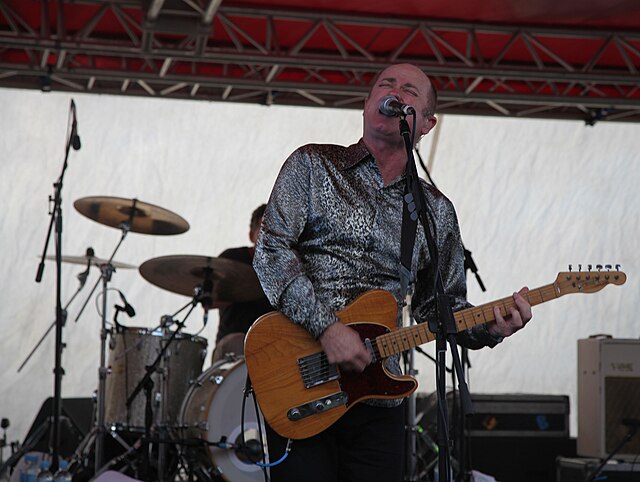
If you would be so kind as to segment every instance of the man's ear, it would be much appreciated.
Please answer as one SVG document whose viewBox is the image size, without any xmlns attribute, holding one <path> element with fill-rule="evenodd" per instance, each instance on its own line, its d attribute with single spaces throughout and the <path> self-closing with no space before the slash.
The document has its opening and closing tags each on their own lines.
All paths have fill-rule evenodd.
<svg viewBox="0 0 640 482">
<path fill-rule="evenodd" d="M 423 127 L 421 131 L 421 137 L 425 136 L 426 135 L 434 128 L 437 123 L 437 119 L 434 115 L 430 115 L 427 121 Z"/>
</svg>

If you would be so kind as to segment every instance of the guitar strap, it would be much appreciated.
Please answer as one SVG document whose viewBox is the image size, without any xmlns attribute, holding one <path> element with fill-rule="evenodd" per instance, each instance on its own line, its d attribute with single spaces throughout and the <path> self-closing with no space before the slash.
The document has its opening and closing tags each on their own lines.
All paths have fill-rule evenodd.
<svg viewBox="0 0 640 482">
<path fill-rule="evenodd" d="M 401 298 L 404 302 L 407 294 L 409 285 L 412 281 L 411 276 L 412 260 L 416 234 L 417 224 L 417 213 L 415 209 L 415 203 L 411 191 L 409 178 L 406 178 L 405 187 L 403 198 L 403 209 L 401 231 L 400 256 L 400 266 Z"/>
</svg>

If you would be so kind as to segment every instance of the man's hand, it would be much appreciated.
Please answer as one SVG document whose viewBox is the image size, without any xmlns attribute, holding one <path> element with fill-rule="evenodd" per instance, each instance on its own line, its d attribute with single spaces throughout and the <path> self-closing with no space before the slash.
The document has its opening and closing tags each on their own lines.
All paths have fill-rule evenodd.
<svg viewBox="0 0 640 482">
<path fill-rule="evenodd" d="M 370 362 L 370 354 L 363 343 L 359 335 L 356 331 L 340 322 L 336 322 L 329 326 L 320 337 L 320 341 L 330 363 L 339 365 L 341 369 L 348 371 L 362 372 Z"/>
<path fill-rule="evenodd" d="M 498 307 L 496 306 L 493 308 L 496 320 L 487 324 L 487 329 L 492 336 L 501 337 L 508 337 L 525 326 L 528 321 L 532 318 L 531 306 L 522 295 L 526 294 L 530 290 L 524 286 L 518 293 L 514 293 L 513 297 L 517 308 L 510 308 L 510 314 L 505 317 L 502 316 Z"/>
</svg>

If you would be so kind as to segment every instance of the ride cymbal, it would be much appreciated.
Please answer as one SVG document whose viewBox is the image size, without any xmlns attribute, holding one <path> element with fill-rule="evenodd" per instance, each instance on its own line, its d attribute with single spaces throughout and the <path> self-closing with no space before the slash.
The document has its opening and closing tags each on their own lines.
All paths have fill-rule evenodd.
<svg viewBox="0 0 640 482">
<path fill-rule="evenodd" d="M 164 235 L 171 235 L 184 233 L 190 228 L 189 223 L 179 215 L 163 208 L 135 199 L 122 198 L 105 196 L 87 197 L 79 199 L 74 202 L 74 207 L 83 215 L 102 224 L 120 229 L 124 223 L 129 223 L 129 231 L 143 234 Z"/>
<path fill-rule="evenodd" d="M 139 267 L 139 271 L 146 280 L 159 287 L 172 292 L 188 296 L 194 296 L 194 291 L 196 287 L 205 288 L 208 282 L 211 287 L 211 306 L 214 307 L 218 304 L 233 302 L 245 302 L 255 300 L 262 296 L 262 292 L 257 276 L 250 265 L 229 259 L 192 255 L 174 255 L 155 258 L 146 261 Z"/>
</svg>

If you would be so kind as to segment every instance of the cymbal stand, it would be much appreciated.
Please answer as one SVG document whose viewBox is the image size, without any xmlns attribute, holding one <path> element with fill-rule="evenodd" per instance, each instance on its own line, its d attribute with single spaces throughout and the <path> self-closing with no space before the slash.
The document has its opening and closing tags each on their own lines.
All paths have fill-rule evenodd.
<svg viewBox="0 0 640 482">
<path fill-rule="evenodd" d="M 98 373 L 97 408 L 95 432 L 95 454 L 94 469 L 97 473 L 104 464 L 104 439 L 106 434 L 105 421 L 105 413 L 106 379 L 109 370 L 106 365 L 106 351 L 108 331 L 107 326 L 107 315 L 108 285 L 115 270 L 111 263 L 117 252 L 127 235 L 130 231 L 134 215 L 136 211 L 135 206 L 136 199 L 130 212 L 128 220 L 120 224 L 121 236 L 107 263 L 100 266 L 101 276 L 96 283 L 75 320 L 77 322 L 88 302 L 91 298 L 98 285 L 102 283 L 102 303 L 100 341 L 100 363 Z"/>
</svg>

